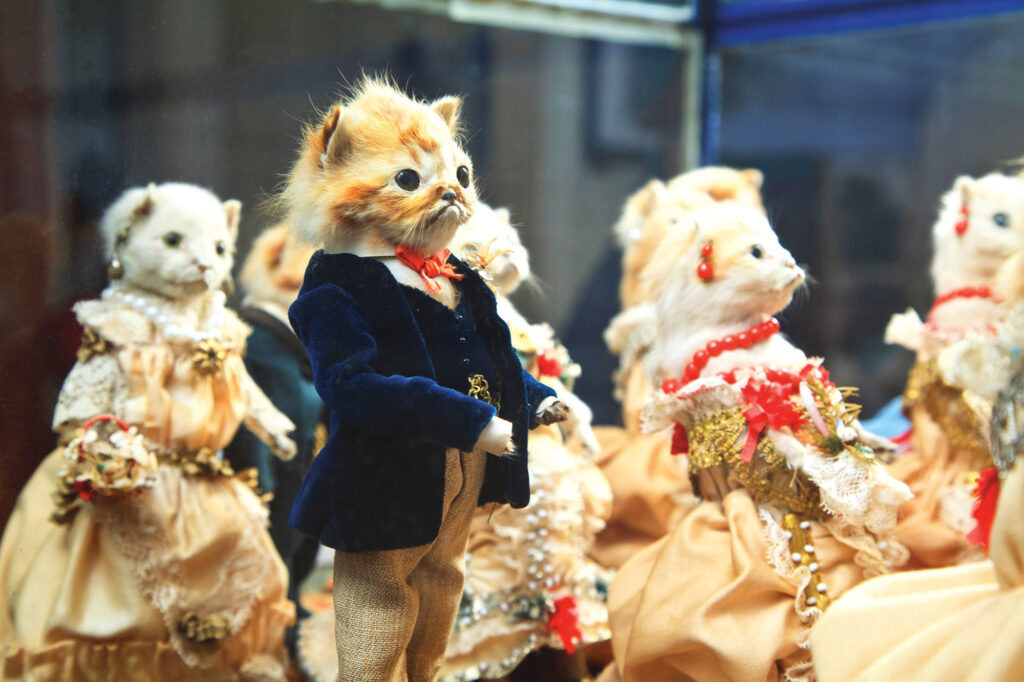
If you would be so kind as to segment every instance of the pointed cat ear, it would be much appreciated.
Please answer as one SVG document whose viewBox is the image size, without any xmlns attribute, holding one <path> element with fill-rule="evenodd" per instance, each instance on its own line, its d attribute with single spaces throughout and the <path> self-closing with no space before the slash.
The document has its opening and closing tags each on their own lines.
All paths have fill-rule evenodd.
<svg viewBox="0 0 1024 682">
<path fill-rule="evenodd" d="M 650 215 L 663 199 L 667 191 L 667 187 L 665 183 L 658 179 L 652 179 L 649 183 L 632 197 L 633 205 L 640 215 L 645 216 Z"/>
<path fill-rule="evenodd" d="M 223 205 L 226 217 L 227 227 L 233 239 L 237 238 L 241 207 L 241 202 L 237 200 L 232 199 L 224 202 Z"/>
<path fill-rule="evenodd" d="M 157 188 L 155 183 L 150 183 L 145 189 L 142 197 L 138 204 L 133 207 L 130 214 L 130 222 L 134 223 L 147 217 L 152 213 L 156 200 Z"/>
<path fill-rule="evenodd" d="M 974 190 L 976 180 L 969 176 L 960 176 L 955 180 L 953 188 L 958 195 L 962 205 L 968 202 Z"/>
<path fill-rule="evenodd" d="M 348 153 L 351 147 L 351 141 L 343 125 L 344 109 L 341 105 L 336 105 L 325 118 L 320 132 L 321 166 L 328 160 L 335 161 L 343 159 Z"/>
<path fill-rule="evenodd" d="M 458 131 L 462 100 L 456 96 L 446 96 L 438 99 L 431 103 L 430 108 L 439 115 L 453 133 Z"/>
<path fill-rule="evenodd" d="M 661 201 L 667 192 L 667 187 L 660 179 L 652 179 L 641 189 L 636 192 L 627 199 L 619 219 L 613 229 L 620 246 L 624 248 L 637 241 L 642 234 L 642 228 L 647 218 Z"/>
<path fill-rule="evenodd" d="M 751 168 L 740 170 L 740 173 L 754 189 L 761 190 L 763 183 L 763 175 L 761 171 Z"/>
</svg>

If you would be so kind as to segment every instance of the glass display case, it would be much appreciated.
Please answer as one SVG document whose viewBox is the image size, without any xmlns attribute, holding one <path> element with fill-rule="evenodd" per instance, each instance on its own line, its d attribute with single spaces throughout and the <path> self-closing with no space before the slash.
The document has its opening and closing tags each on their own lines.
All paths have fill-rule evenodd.
<svg viewBox="0 0 1024 682">
<path fill-rule="evenodd" d="M 607 348 L 605 331 L 620 312 L 624 236 L 612 230 L 655 178 L 665 181 L 706 165 L 759 170 L 760 194 L 771 228 L 808 277 L 772 330 L 770 316 L 745 332 L 745 349 L 779 331 L 809 357 L 825 357 L 829 371 L 793 373 L 791 432 L 813 423 L 819 433 L 801 437 L 833 455 L 879 464 L 897 447 L 858 432 L 844 395 L 828 403 L 828 391 L 855 385 L 865 418 L 889 406 L 893 415 L 922 358 L 884 339 L 891 316 L 913 307 L 924 317 L 935 299 L 930 271 L 940 198 L 959 178 L 1024 167 L 1024 7 L 1012 0 L 240 0 L 137 3 L 9 0 L 0 6 L 0 307 L 5 321 L 0 358 L 5 445 L 0 456 L 0 529 L 7 523 L 21 491 L 56 444 L 51 422 L 66 375 L 84 358 L 109 350 L 76 320 L 73 304 L 100 296 L 110 277 L 111 246 L 104 241 L 101 217 L 126 188 L 164 182 L 190 182 L 242 203 L 233 272 L 262 247 L 257 239 L 289 213 L 281 196 L 300 151 L 322 136 L 321 168 L 329 156 L 332 106 L 367 75 L 382 75 L 424 103 L 458 94 L 463 149 L 473 161 L 473 187 L 487 205 L 506 208 L 529 257 L 531 275 L 509 300 L 526 332 L 512 324 L 511 347 L 526 369 L 564 392 L 540 396 L 593 418 L 582 437 L 541 420 L 552 402 L 528 417 L 555 445 L 581 458 L 566 468 L 583 479 L 596 467 L 603 519 L 591 525 L 589 498 L 573 513 L 574 533 L 631 530 L 629 515 L 651 535 L 608 561 L 587 549 L 587 585 L 568 596 L 543 592 L 552 549 L 540 531 L 555 493 L 522 478 L 542 505 L 529 507 L 533 535 L 521 532 L 530 590 L 489 598 L 470 590 L 460 599 L 456 632 L 492 618 L 543 621 L 544 632 L 512 644 L 497 663 L 445 671 L 444 680 L 581 678 L 611 661 L 610 649 L 550 661 L 526 656 L 543 645 L 570 652 L 582 636 L 576 605 L 599 601 L 606 620 L 590 623 L 595 642 L 609 640 L 606 598 L 613 568 L 680 529 L 715 466 L 737 466 L 716 502 L 739 480 L 753 489 L 750 457 L 778 454 L 758 440 L 769 419 L 740 412 L 696 423 L 663 418 L 657 461 L 636 459 L 645 476 L 670 478 L 656 493 L 621 492 L 635 472 L 607 464 L 641 439 L 638 405 L 625 405 L 613 379 L 621 359 Z M 768 489 L 782 479 L 781 468 L 763 474 L 762 502 L 786 510 L 764 534 L 774 533 L 804 616 L 818 604 L 812 623 L 833 598 L 812 557 L 832 512 L 815 487 L 793 472 L 789 485 L 814 490 L 814 504 Z M 736 458 L 698 465 L 702 435 L 735 428 Z M 221 637 L 234 626 L 189 611 L 177 624 L 196 641 Z M 312 418 L 308 447 L 319 451 L 342 427 L 326 410 Z M 696 377 L 717 354 L 712 339 L 690 353 Z M 659 387 L 641 382 L 651 405 L 682 388 L 671 377 Z M 203 336 L 202 360 L 218 367 L 230 353 Z M 707 239 L 693 274 L 710 279 L 715 245 Z M 314 577 L 323 612 L 332 613 L 325 567 Z M 93 491 L 62 479 L 65 500 L 88 502 Z M 804 648 L 773 671 L 810 671 Z M 491 404 L 485 372 L 472 375 L 473 396 Z M 247 308 L 244 291 L 225 291 L 228 309 Z M 871 560 L 888 571 L 892 559 L 883 540 Z M 218 442 L 196 467 L 219 468 Z M 901 498 L 905 476 L 893 474 L 890 501 Z M 526 321 L 550 323 L 538 343 Z M 319 368 L 297 352 L 307 382 Z M 281 601 L 297 600 L 296 586 L 280 584 Z M 333 619 L 323 644 L 333 665 Z M 283 306 L 276 319 L 295 349 Z M 783 420 L 761 395 L 773 429 Z M 970 496 L 958 488 L 960 510 L 969 514 Z M 161 311 L 136 302 L 155 325 Z M 735 369 L 715 378 L 735 385 Z M 475 331 L 459 328 L 460 345 Z M 286 642 L 296 660 L 294 633 Z"/>
</svg>

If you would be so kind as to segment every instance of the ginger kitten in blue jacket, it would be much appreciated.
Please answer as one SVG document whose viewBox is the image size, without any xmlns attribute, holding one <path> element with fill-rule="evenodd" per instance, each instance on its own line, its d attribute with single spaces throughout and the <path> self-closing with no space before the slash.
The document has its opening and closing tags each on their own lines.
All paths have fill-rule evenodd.
<svg viewBox="0 0 1024 682">
<path fill-rule="evenodd" d="M 291 524 L 336 549 L 334 591 L 340 680 L 433 680 L 444 652 L 462 591 L 465 544 L 474 508 L 492 501 L 522 507 L 528 503 L 527 429 L 566 417 L 553 392 L 524 373 L 510 344 L 509 330 L 497 315 L 494 296 L 482 280 L 445 248 L 459 226 L 471 216 L 477 200 L 471 161 L 458 144 L 460 99 L 446 96 L 429 104 L 413 100 L 382 79 L 364 79 L 349 97 L 332 108 L 319 126 L 310 126 L 282 197 L 296 234 L 324 247 L 311 258 L 299 296 L 290 309 L 290 322 L 308 351 L 318 392 L 330 411 L 330 436 L 304 480 L 292 512 Z"/>
</svg>

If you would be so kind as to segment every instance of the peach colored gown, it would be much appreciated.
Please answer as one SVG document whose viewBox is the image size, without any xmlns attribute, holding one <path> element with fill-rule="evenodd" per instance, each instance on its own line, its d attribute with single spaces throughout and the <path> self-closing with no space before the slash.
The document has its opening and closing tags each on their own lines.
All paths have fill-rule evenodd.
<svg viewBox="0 0 1024 682">
<path fill-rule="evenodd" d="M 858 682 L 900 680 L 923 682 L 954 680 L 995 682 L 1021 679 L 1024 668 L 1024 468 L 1019 460 L 1003 483 L 991 535 L 991 555 L 989 560 L 945 568 L 904 573 L 872 579 L 847 592 L 819 622 L 811 639 L 815 671 L 822 682 Z"/>
<path fill-rule="evenodd" d="M 294 620 L 294 605 L 286 599 L 287 573 L 268 535 L 266 506 L 243 480 L 220 468 L 215 453 L 232 438 L 245 412 L 242 353 L 248 329 L 229 311 L 221 336 L 226 353 L 211 371 L 198 371 L 195 346 L 165 340 L 145 319 L 119 303 L 92 300 L 75 307 L 80 321 L 98 335 L 66 380 L 53 422 L 78 426 L 95 414 L 114 413 L 140 430 L 160 456 L 153 486 L 134 495 L 97 495 L 89 502 L 71 499 L 63 524 L 52 521 L 64 450 L 61 446 L 44 460 L 21 493 L 0 545 L 0 680 L 183 680 L 280 679 L 287 658 L 283 645 L 284 628 Z"/>
</svg>

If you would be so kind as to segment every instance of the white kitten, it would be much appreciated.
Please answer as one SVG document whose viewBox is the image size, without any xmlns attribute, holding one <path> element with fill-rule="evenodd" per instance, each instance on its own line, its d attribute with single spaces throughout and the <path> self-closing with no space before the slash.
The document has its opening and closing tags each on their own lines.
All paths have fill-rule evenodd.
<svg viewBox="0 0 1024 682">
<path fill-rule="evenodd" d="M 764 215 L 755 209 L 729 202 L 695 210 L 687 217 L 688 225 L 667 235 L 642 275 L 655 298 L 656 338 L 645 360 L 650 378 L 657 386 L 663 378 L 679 378 L 695 352 L 712 340 L 743 331 L 766 320 L 786 307 L 805 276 L 790 254 L 781 244 Z M 776 335 L 747 349 L 734 350 L 711 359 L 705 369 L 705 376 L 740 367 L 767 365 L 779 367 L 803 365 L 806 355 Z M 707 258 L 714 275 L 706 280 L 698 277 L 697 268 L 705 258 L 700 251 L 708 244 L 712 253 Z"/>
</svg>

